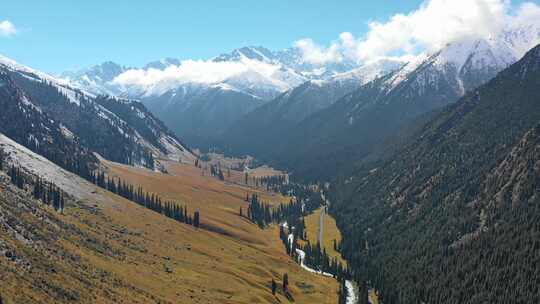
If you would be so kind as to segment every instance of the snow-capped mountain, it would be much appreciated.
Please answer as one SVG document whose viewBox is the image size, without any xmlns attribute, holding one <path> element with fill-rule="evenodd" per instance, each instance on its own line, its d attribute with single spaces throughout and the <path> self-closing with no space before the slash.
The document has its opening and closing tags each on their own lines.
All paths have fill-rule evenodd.
<svg viewBox="0 0 540 304">
<path fill-rule="evenodd" d="M 441 50 L 429 56 L 421 55 L 410 62 L 399 71 L 386 80 L 383 87 L 387 94 L 406 84 L 413 91 L 421 95 L 426 91 L 435 91 L 440 90 L 442 86 L 447 86 L 450 91 L 446 94 L 461 96 L 467 91 L 474 88 L 495 76 L 500 71 L 519 59 L 513 52 L 509 52 L 506 48 L 499 48 L 495 41 L 488 41 L 480 39 L 466 41 L 449 44 Z"/>
<path fill-rule="evenodd" d="M 219 84 L 210 86 L 184 86 L 171 90 L 160 96 L 148 96 L 141 99 L 144 104 L 163 121 L 179 136 L 191 145 L 206 148 L 219 133 L 240 117 L 262 105 L 265 101 L 255 96 L 242 92 L 225 84 Z"/>
<path fill-rule="evenodd" d="M 239 61 L 246 58 L 268 63 L 277 64 L 293 70 L 308 79 L 317 79 L 315 80 L 329 79 L 337 74 L 347 72 L 359 66 L 358 63 L 348 59 L 344 59 L 340 62 L 336 62 L 321 64 L 314 64 L 306 62 L 303 58 L 303 55 L 300 50 L 296 48 L 292 48 L 276 51 L 272 51 L 266 48 L 258 46 L 250 46 L 236 49 L 229 53 L 223 54 L 212 60 L 217 62 L 230 61 Z"/>
<path fill-rule="evenodd" d="M 97 94 L 107 94 L 140 100 L 169 125 L 173 127 L 175 132 L 193 144 L 201 144 L 200 139 L 214 134 L 216 130 L 224 130 L 232 122 L 266 102 L 306 81 L 307 78 L 290 67 L 280 63 L 275 54 L 264 48 L 243 48 L 207 61 L 181 61 L 169 58 L 150 63 L 139 69 L 129 68 L 109 62 L 76 72 L 62 73 L 61 78 L 78 88 Z"/>
<path fill-rule="evenodd" d="M 390 136 L 394 136 L 402 127 L 431 112 L 453 103 L 468 92 L 487 82 L 522 56 L 528 44 L 531 48 L 540 41 L 538 33 L 531 35 L 531 31 L 512 30 L 487 40 L 483 39 L 467 40 L 449 44 L 439 51 L 430 54 L 418 56 L 395 71 L 366 83 L 325 108 L 306 117 L 299 123 L 289 125 L 287 131 L 275 136 L 274 131 L 277 127 L 259 129 L 247 127 L 250 123 L 254 125 L 260 124 L 263 119 L 252 119 L 226 137 L 235 139 L 223 144 L 228 149 L 234 151 L 247 151 L 252 146 L 257 146 L 258 151 L 249 151 L 257 155 L 262 155 L 269 159 L 281 159 L 283 165 L 290 166 L 298 172 L 302 170 L 316 170 L 316 168 L 335 168 L 338 172 L 340 164 L 345 166 L 350 163 L 344 160 L 355 154 L 357 161 L 369 155 Z M 277 98 L 273 107 L 279 113 L 281 104 L 285 104 L 296 98 L 282 98 L 289 96 L 301 96 L 300 92 L 304 92 L 314 89 L 315 81 L 308 85 L 302 86 Z M 253 138 L 265 138 L 257 145 L 252 145 Z M 304 168 L 294 167 L 301 163 L 306 164 Z M 313 96 L 301 99 L 317 100 Z M 311 175 L 315 173 L 306 171 L 302 173 Z M 326 88 L 325 93 L 333 90 Z M 266 105 L 257 110 L 264 109 Z"/>
<path fill-rule="evenodd" d="M 29 121 L 22 120 L 18 123 L 34 125 L 39 120 L 49 121 L 57 125 L 43 128 L 52 130 L 60 128 L 63 134 L 76 140 L 83 150 L 87 149 L 111 160 L 136 165 L 140 165 L 153 168 L 155 164 L 155 158 L 166 158 L 192 160 L 194 155 L 157 119 L 139 102 L 113 97 L 97 96 L 72 87 L 64 81 L 55 78 L 51 76 L 19 64 L 8 58 L 0 56 L 0 71 L 4 76 L 4 83 L 9 84 L 5 99 L 12 105 L 20 105 L 34 109 L 34 118 Z M 58 136 L 41 136 L 41 139 L 52 137 L 49 141 Z M 39 146 L 43 140 L 37 140 L 35 144 Z M 35 133 L 29 132 L 30 136 Z"/>
<path fill-rule="evenodd" d="M 122 66 L 108 60 L 107 62 L 77 71 L 66 71 L 59 76 L 61 79 L 79 88 L 97 95 L 98 94 L 103 94 L 115 96 L 122 93 L 117 86 L 112 82 L 116 77 L 129 69 L 128 67 Z"/>
<path fill-rule="evenodd" d="M 318 125 L 309 128 L 324 128 L 325 125 L 353 130 L 358 122 L 369 121 L 376 116 L 367 113 L 374 111 L 382 116 L 373 125 L 385 120 L 391 120 L 381 130 L 390 130 L 404 121 L 453 102 L 470 90 L 486 82 L 507 66 L 516 61 L 538 40 L 538 29 L 531 28 L 511 29 L 490 39 L 472 39 L 449 44 L 440 51 L 429 54 L 421 54 L 405 63 L 398 60 L 382 59 L 361 65 L 345 59 L 340 62 L 321 65 L 315 65 L 305 62 L 299 49 L 294 48 L 278 51 L 272 51 L 262 47 L 243 47 L 218 56 L 207 61 L 179 61 L 168 59 L 152 63 L 141 69 L 114 70 L 118 75 L 107 83 L 116 89 L 105 88 L 117 95 L 139 99 L 170 126 L 178 134 L 192 144 L 204 146 L 208 139 L 227 130 L 240 129 L 254 134 L 245 138 L 257 137 L 276 128 L 269 128 L 262 122 L 288 126 L 306 120 L 305 125 L 310 125 L 310 116 L 324 117 L 324 121 L 312 118 Z M 340 105 L 330 108 L 328 114 L 318 113 L 325 111 L 343 96 Z M 84 73 L 73 83 L 82 84 L 81 77 L 91 78 Z M 260 133 L 254 125 L 265 126 Z M 337 114 L 331 109 L 339 109 Z"/>
<path fill-rule="evenodd" d="M 249 121 L 252 119 L 259 122 L 259 126 L 264 122 L 280 125 L 288 123 L 298 123 L 312 114 L 329 106 L 342 97 L 369 82 L 377 78 L 385 75 L 400 68 L 405 63 L 398 60 L 385 59 L 381 59 L 361 66 L 347 72 L 337 74 L 332 77 L 325 80 L 309 80 L 298 86 L 285 92 L 278 97 L 239 120 L 237 125 L 242 125 L 244 121 Z M 241 129 L 252 129 L 244 125 Z"/>
<path fill-rule="evenodd" d="M 181 62 L 179 59 L 171 58 L 164 58 L 159 60 L 155 61 L 149 63 L 144 66 L 144 69 L 148 69 L 152 68 L 154 69 L 163 70 L 171 66 L 177 66 L 181 64 Z"/>
<path fill-rule="evenodd" d="M 271 149 L 270 147 L 279 145 L 283 138 L 283 134 L 288 133 L 305 119 L 318 112 L 323 111 L 339 99 L 375 79 L 397 70 L 405 63 L 401 61 L 389 59 L 379 59 L 344 73 L 339 73 L 326 80 L 310 80 L 282 94 L 278 97 L 242 117 L 226 130 L 222 138 L 226 138 L 227 142 L 223 144 L 225 147 L 251 154 L 260 155 Z"/>
<path fill-rule="evenodd" d="M 103 94 L 118 95 L 133 98 L 163 95 L 170 90 L 176 90 L 184 86 L 193 87 L 195 83 L 200 87 L 207 85 L 210 89 L 223 84 L 227 84 L 229 89 L 249 94 L 264 100 L 269 100 L 286 91 L 295 87 L 308 80 L 329 80 L 338 75 L 352 70 L 359 65 L 351 60 L 344 60 L 338 63 L 330 63 L 322 65 L 315 65 L 304 62 L 301 52 L 296 47 L 279 51 L 271 51 L 262 47 L 243 47 L 218 56 L 206 62 L 208 66 L 211 63 L 239 70 L 235 73 L 230 73 L 213 81 L 202 81 L 191 75 L 185 75 L 185 71 L 181 69 L 174 69 L 182 66 L 183 62 L 173 58 L 167 58 L 149 63 L 141 68 L 129 68 L 112 62 L 108 62 L 78 71 L 69 71 L 61 74 L 60 78 L 64 79 L 74 86 L 96 94 Z M 142 73 L 160 75 L 159 72 L 167 72 L 167 76 L 159 81 L 142 83 L 127 83 L 114 80 L 119 76 L 131 70 L 136 70 Z M 214 69 L 207 73 L 217 73 Z"/>
<path fill-rule="evenodd" d="M 306 89 L 304 102 L 290 102 L 296 104 L 289 112 L 288 117 L 297 116 L 294 120 L 300 120 L 314 112 L 328 106 L 340 97 L 361 85 L 396 68 L 397 63 L 386 60 L 360 66 L 351 61 L 319 65 L 305 63 L 299 50 L 295 48 L 278 51 L 271 51 L 262 47 L 243 47 L 218 56 L 207 61 L 181 61 L 169 58 L 150 63 L 139 69 L 129 69 L 118 65 L 107 63 L 78 72 L 64 73 L 63 78 L 78 87 L 97 93 L 106 93 L 129 98 L 139 99 L 170 126 L 183 138 L 192 144 L 201 145 L 200 138 L 207 138 L 225 130 L 234 122 L 258 107 L 275 98 L 298 87 Z"/>
<path fill-rule="evenodd" d="M 71 131 L 66 126 L 50 117 L 25 94 L 15 83 L 5 70 L 0 65 L 0 109 L 0 132 L 10 137 L 25 146 L 43 155 L 64 155 L 63 160 L 64 163 L 75 163 L 93 159 L 87 148 L 80 144 Z"/>
</svg>

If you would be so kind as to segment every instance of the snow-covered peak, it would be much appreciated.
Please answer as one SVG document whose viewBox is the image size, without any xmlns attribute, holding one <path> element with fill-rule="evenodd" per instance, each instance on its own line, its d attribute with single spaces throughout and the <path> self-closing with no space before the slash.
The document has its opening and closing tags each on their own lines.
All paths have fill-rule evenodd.
<svg viewBox="0 0 540 304">
<path fill-rule="evenodd" d="M 121 93 L 116 86 L 112 85 L 111 82 L 117 76 L 129 69 L 129 68 L 110 61 L 77 71 L 66 71 L 59 76 L 63 81 L 68 82 L 73 86 L 83 90 L 92 92 L 96 94 L 109 95 L 116 95 Z"/>
<path fill-rule="evenodd" d="M 10 58 L 4 56 L 0 54 L 0 66 L 12 71 L 25 72 L 23 73 L 29 74 L 28 77 L 33 77 L 37 80 L 44 80 L 63 86 L 67 86 L 68 82 L 60 79 L 56 79 L 56 78 L 50 75 L 23 65 Z"/>
<path fill-rule="evenodd" d="M 507 51 L 512 52 L 517 59 L 521 58 L 533 47 L 540 44 L 540 29 L 537 24 L 532 23 L 525 25 L 521 24 L 508 30 L 503 32 L 498 38 L 496 42 L 497 47 L 503 49 L 507 49 Z"/>
<path fill-rule="evenodd" d="M 278 65 L 291 70 L 307 79 L 329 79 L 338 74 L 346 72 L 359 66 L 351 60 L 346 59 L 341 62 L 337 62 L 322 64 L 312 64 L 305 61 L 302 52 L 297 48 L 289 48 L 277 51 L 272 51 L 266 48 L 258 46 L 250 46 L 233 50 L 233 51 L 216 57 L 212 60 L 219 62 L 228 61 L 240 61 L 244 59 L 249 59 Z"/>
<path fill-rule="evenodd" d="M 246 57 L 242 52 L 240 60 L 224 61 L 217 61 L 189 60 L 183 61 L 177 66 L 169 66 L 165 70 L 149 69 L 132 69 L 121 74 L 113 80 L 113 84 L 117 85 L 119 90 L 126 93 L 128 97 L 137 98 L 158 97 L 168 94 L 172 91 L 178 91 L 181 87 L 205 86 L 209 88 L 221 83 L 230 85 L 238 90 L 262 99 L 270 99 L 283 92 L 307 80 L 295 71 L 278 63 L 272 63 Z"/>
<path fill-rule="evenodd" d="M 35 70 L 31 68 L 18 63 L 10 58 L 0 55 L 0 68 L 4 68 L 10 71 L 18 73 L 22 76 L 28 79 L 42 83 L 46 82 L 54 87 L 68 98 L 70 102 L 75 104 L 80 105 L 81 98 L 89 97 L 90 98 L 94 98 L 94 95 L 85 91 L 73 88 L 68 81 L 62 79 L 58 79 L 48 74 Z"/>
<path fill-rule="evenodd" d="M 152 68 L 154 69 L 163 70 L 171 66 L 177 66 L 181 64 L 181 60 L 174 58 L 164 58 L 157 61 L 154 61 L 149 63 L 144 66 L 144 69 L 148 69 Z"/>
<path fill-rule="evenodd" d="M 456 68 L 457 72 L 462 70 L 466 64 L 468 68 L 481 69 L 488 67 L 492 67 L 498 69 L 502 69 L 519 59 L 511 52 L 507 48 L 497 46 L 495 39 L 489 41 L 482 39 L 476 39 L 449 44 L 433 57 L 433 63 L 441 68 L 447 65 L 451 65 Z"/>
<path fill-rule="evenodd" d="M 463 77 L 467 77 L 475 74 L 482 74 L 482 77 L 491 76 L 507 67 L 521 58 L 526 52 L 540 42 L 540 29 L 533 25 L 528 25 L 517 28 L 510 28 L 488 39 L 470 39 L 454 42 L 447 45 L 442 49 L 430 55 L 419 55 L 404 66 L 397 72 L 392 75 L 386 82 L 386 88 L 391 89 L 396 87 L 402 82 L 423 71 L 426 72 L 425 68 L 429 66 L 429 71 L 438 73 L 454 79 L 460 86 L 461 94 L 465 90 Z"/>
<path fill-rule="evenodd" d="M 219 55 L 212 60 L 216 62 L 231 61 L 239 61 L 245 59 L 257 60 L 258 61 L 270 63 L 276 63 L 276 58 L 273 52 L 263 47 L 257 46 L 247 46 L 249 47 L 244 47 L 236 49 L 229 53 Z"/>
<path fill-rule="evenodd" d="M 365 84 L 377 78 L 385 75 L 402 67 L 406 62 L 398 59 L 394 59 L 382 58 L 365 64 L 361 66 L 350 71 L 344 73 L 340 73 L 332 77 L 330 81 L 352 81 L 356 82 L 360 85 Z"/>
<path fill-rule="evenodd" d="M 176 140 L 167 129 L 148 112 L 139 102 L 117 97 L 99 98 L 94 95 L 73 87 L 62 80 L 20 64 L 0 54 L 0 71 L 4 71 L 19 82 L 26 83 L 23 87 L 34 84 L 41 86 L 42 90 L 48 90 L 48 95 L 61 100 L 63 95 L 71 103 L 81 107 L 81 111 L 89 111 L 88 115 L 95 115 L 101 119 L 113 129 L 136 143 L 146 147 L 154 152 L 156 156 L 167 156 L 172 155 L 176 157 L 181 155 L 186 159 L 191 158 L 189 150 Z M 41 99 L 29 93 L 28 97 L 23 94 L 20 101 L 25 104 L 30 104 L 37 108 Z M 138 130 L 141 125 L 150 130 L 156 139 L 147 134 L 142 135 Z M 99 72 L 116 65 L 107 63 L 91 70 Z M 138 118 L 142 123 L 134 122 L 134 117 Z M 113 104 L 115 103 L 123 104 L 121 107 Z M 157 141 L 161 146 L 155 145 Z M 65 111 L 70 114 L 70 109 Z"/>
<path fill-rule="evenodd" d="M 415 57 L 406 63 L 389 78 L 386 82 L 386 86 L 390 88 L 394 88 L 402 82 L 407 79 L 409 75 L 415 71 L 426 61 L 428 57 L 425 53 L 421 53 L 421 54 Z"/>
</svg>

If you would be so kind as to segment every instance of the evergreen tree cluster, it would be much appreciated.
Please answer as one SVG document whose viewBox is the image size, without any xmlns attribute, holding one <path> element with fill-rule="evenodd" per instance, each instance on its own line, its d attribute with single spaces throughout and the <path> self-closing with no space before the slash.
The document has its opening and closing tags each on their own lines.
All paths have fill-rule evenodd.
<svg viewBox="0 0 540 304">
<path fill-rule="evenodd" d="M 1 148 L 0 151 L 0 170 L 3 170 L 4 167 L 5 157 L 4 151 Z"/>
<path fill-rule="evenodd" d="M 247 210 L 247 217 L 254 223 L 263 228 L 272 223 L 280 223 L 284 221 L 291 223 L 297 227 L 296 231 L 301 238 L 304 238 L 304 229 L 302 203 L 292 200 L 287 204 L 280 203 L 278 207 L 273 207 L 269 204 L 260 201 L 258 195 L 252 193 L 251 197 L 247 196 L 249 203 Z"/>
<path fill-rule="evenodd" d="M 170 201 L 165 201 L 156 194 L 147 192 L 140 186 L 136 187 L 116 177 L 112 178 L 108 176 L 102 171 L 91 172 L 89 180 L 98 186 L 151 210 L 182 223 L 192 225 L 198 228 L 200 227 L 200 214 L 198 210 L 192 215 L 188 214 L 187 206 L 179 206 L 176 202 Z"/>
<path fill-rule="evenodd" d="M 21 167 L 16 167 L 12 165 L 8 170 L 8 174 L 10 178 L 12 183 L 18 187 L 20 189 L 24 190 L 24 187 L 27 182 L 28 178 L 27 180 L 26 174 L 24 174 L 20 168 Z"/>
<path fill-rule="evenodd" d="M 213 164 L 215 165 L 210 165 L 210 169 L 211 175 L 212 176 L 219 178 L 222 182 L 225 178 L 223 172 L 220 165 L 217 165 Z M 229 175 L 230 177 L 230 174 Z"/>
<path fill-rule="evenodd" d="M 331 258 L 326 252 L 325 248 L 321 248 L 319 243 L 312 245 L 308 240 L 305 245 L 301 248 L 305 253 L 304 263 L 309 267 L 316 270 L 324 272 L 333 274 L 335 278 L 341 281 L 346 279 L 350 279 L 351 275 L 348 269 L 341 264 L 336 258 Z"/>
<path fill-rule="evenodd" d="M 137 112 L 131 106 L 111 97 L 90 97 L 75 90 L 75 96 L 68 96 L 54 84 L 48 81 L 33 81 L 15 71 L 5 76 L 8 81 L 9 87 L 0 92 L 0 106 L 4 111 L 0 112 L 0 130 L 12 139 L 41 155 L 62 166 L 54 158 L 68 159 L 72 162 L 85 157 L 95 161 L 90 151 L 96 152 L 110 160 L 130 165 L 141 164 L 151 169 L 154 169 L 154 160 L 151 151 L 139 143 L 138 135 L 142 135 L 148 142 L 155 143 L 157 135 L 151 132 L 140 117 L 133 113 Z M 21 100 L 14 102 L 14 99 L 22 99 L 23 92 L 40 110 L 28 104 L 21 106 Z M 150 122 L 158 129 L 164 128 L 156 118 L 145 122 Z M 114 115 L 104 116 L 102 106 L 110 108 Z M 69 130 L 72 135 L 67 135 L 62 130 Z M 164 149 L 161 144 L 157 143 L 157 148 Z M 72 98 L 76 98 L 78 103 L 72 102 Z M 128 124 L 122 118 L 130 120 Z M 114 103 L 119 104 L 113 108 Z M 146 116 L 152 115 L 146 112 Z M 133 112 L 128 116 L 129 111 Z"/>
<path fill-rule="evenodd" d="M 18 166 L 11 165 L 7 171 L 7 173 L 12 183 L 17 187 L 22 190 L 32 189 L 32 194 L 35 200 L 39 200 L 43 203 L 54 208 L 57 212 L 63 212 L 65 207 L 66 195 L 62 190 L 53 183 L 45 181 L 40 176 L 34 177 L 26 173 Z M 0 170 L 6 167 L 3 150 L 0 150 Z"/>
<path fill-rule="evenodd" d="M 343 234 L 342 252 L 357 275 L 361 276 L 380 292 L 383 303 L 540 303 L 540 168 L 540 124 L 540 71 L 538 67 L 540 47 L 537 47 L 484 86 L 469 92 L 461 100 L 437 114 L 424 125 L 409 143 L 376 166 L 377 170 L 366 166 L 332 184 L 332 204 L 330 208 Z"/>
<path fill-rule="evenodd" d="M 53 207 L 57 211 L 63 212 L 65 205 L 65 197 L 64 192 L 59 189 L 55 184 L 44 181 L 41 177 L 37 177 L 34 181 L 33 197 L 40 200 L 44 203 Z"/>
<path fill-rule="evenodd" d="M 281 186 L 286 185 L 287 181 L 286 175 L 275 175 L 273 176 L 257 177 L 253 179 L 255 179 L 256 185 L 265 187 L 267 191 L 269 191 L 280 192 Z"/>
</svg>

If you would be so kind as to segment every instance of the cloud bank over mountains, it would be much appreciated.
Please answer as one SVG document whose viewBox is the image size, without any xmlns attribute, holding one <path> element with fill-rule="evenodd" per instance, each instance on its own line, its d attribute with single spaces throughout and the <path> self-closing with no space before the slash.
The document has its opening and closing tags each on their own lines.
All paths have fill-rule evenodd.
<svg viewBox="0 0 540 304">
<path fill-rule="evenodd" d="M 319 45 L 309 38 L 298 40 L 293 45 L 300 53 L 300 60 L 308 64 L 322 66 L 352 60 L 360 66 L 384 58 L 394 59 L 404 62 L 413 61 L 416 56 L 437 51 L 449 43 L 481 38 L 487 41 L 500 35 L 502 31 L 526 27 L 526 26 L 540 28 L 540 6 L 528 1 L 516 7 L 509 0 L 428 0 L 411 12 L 396 14 L 384 21 L 371 21 L 368 25 L 369 29 L 363 37 L 356 37 L 350 32 L 342 32 L 336 40 L 327 46 Z M 280 73 L 285 67 L 279 62 L 269 62 L 244 58 L 234 61 L 196 60 L 186 60 L 177 65 L 170 66 L 165 69 L 134 69 L 126 71 L 114 80 L 114 84 L 129 87 L 138 87 L 142 89 L 154 88 L 160 91 L 186 83 L 201 84 L 216 84 L 246 74 L 278 87 L 286 88 L 285 80 Z"/>
<path fill-rule="evenodd" d="M 521 27 L 527 25 L 540 25 L 540 7 L 534 3 L 526 2 L 517 7 L 513 6 L 510 1 L 500 0 L 431 0 L 425 2 L 417 9 L 411 12 L 396 14 L 385 21 L 373 21 L 368 24 L 369 29 L 364 37 L 358 38 L 347 32 L 340 34 L 339 39 L 327 46 L 318 45 L 308 38 L 297 41 L 294 45 L 301 50 L 305 61 L 314 64 L 321 64 L 331 62 L 338 62 L 346 58 L 361 62 L 372 60 L 382 57 L 391 56 L 397 57 L 417 55 L 421 52 L 433 52 L 452 42 L 479 38 L 488 39 L 499 34 L 504 29 Z"/>
<path fill-rule="evenodd" d="M 125 87 L 136 87 L 145 91 L 149 94 L 157 94 L 184 84 L 192 84 L 209 85 L 222 83 L 228 80 L 232 82 L 237 77 L 242 77 L 247 80 L 252 80 L 261 83 L 266 83 L 281 90 L 286 90 L 292 85 L 298 85 L 297 80 L 290 84 L 286 82 L 287 78 L 283 77 L 284 71 L 280 65 L 247 58 L 242 58 L 241 60 L 233 61 L 193 60 L 184 60 L 178 65 L 171 65 L 163 69 L 157 69 L 153 68 L 145 69 L 131 69 L 121 74 L 114 79 L 112 83 Z"/>
</svg>

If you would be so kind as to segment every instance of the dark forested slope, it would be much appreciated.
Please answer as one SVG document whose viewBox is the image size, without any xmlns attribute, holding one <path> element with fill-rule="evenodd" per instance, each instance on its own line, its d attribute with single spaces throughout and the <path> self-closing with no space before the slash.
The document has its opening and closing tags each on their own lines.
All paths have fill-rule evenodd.
<svg viewBox="0 0 540 304">
<path fill-rule="evenodd" d="M 343 252 L 356 270 L 382 292 L 384 303 L 537 303 L 540 299 L 539 283 L 540 279 L 540 200 L 538 196 L 540 159 L 540 46 L 527 53 L 523 59 L 506 69 L 484 86 L 470 92 L 458 102 L 450 106 L 424 126 L 413 139 L 378 168 L 360 171 L 334 185 L 332 209 L 344 234 Z"/>
</svg>

